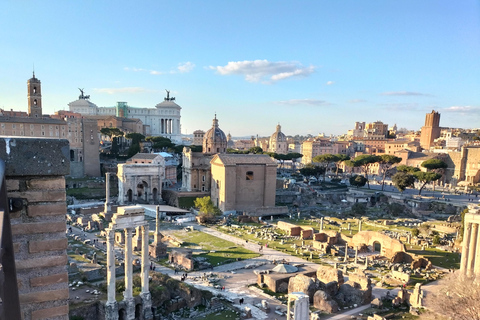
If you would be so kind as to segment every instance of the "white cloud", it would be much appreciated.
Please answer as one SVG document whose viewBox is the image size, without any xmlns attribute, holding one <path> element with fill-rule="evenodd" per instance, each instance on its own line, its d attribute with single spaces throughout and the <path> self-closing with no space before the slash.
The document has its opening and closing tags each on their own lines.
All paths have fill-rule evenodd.
<svg viewBox="0 0 480 320">
<path fill-rule="evenodd" d="M 177 68 L 179 73 L 185 73 L 189 72 L 193 70 L 195 66 L 195 64 L 191 62 L 187 62 L 185 63 L 179 63 L 178 67 Z"/>
<path fill-rule="evenodd" d="M 350 103 L 359 103 L 366 102 L 366 100 L 362 99 L 354 99 L 347 101 Z"/>
<path fill-rule="evenodd" d="M 334 84 L 334 81 L 329 81 L 325 84 L 327 85 L 331 85 Z"/>
<path fill-rule="evenodd" d="M 224 66 L 210 66 L 209 69 L 217 71 L 220 75 L 229 75 L 234 74 L 239 75 L 243 75 L 248 82 L 258 82 L 269 83 L 294 77 L 304 77 L 309 75 L 315 71 L 315 67 L 311 66 L 307 67 L 303 66 L 297 62 L 287 62 L 283 61 L 277 62 L 271 62 L 267 60 L 261 60 L 228 62 L 228 64 Z"/>
<path fill-rule="evenodd" d="M 461 114 L 470 113 L 475 113 L 480 111 L 480 107 L 470 106 L 450 106 L 452 107 L 444 108 L 443 111 L 448 112 L 463 113 Z"/>
<path fill-rule="evenodd" d="M 146 88 L 136 87 L 125 87 L 123 88 L 96 88 L 92 89 L 96 92 L 101 93 L 113 94 L 122 93 L 140 93 L 153 92 L 152 90 L 144 89 Z"/>
<path fill-rule="evenodd" d="M 165 72 L 153 70 L 151 70 L 148 72 L 152 75 L 158 75 L 165 74 Z"/>
<path fill-rule="evenodd" d="M 331 104 L 323 100 L 313 99 L 293 99 L 289 100 L 278 101 L 275 103 L 282 105 L 289 105 L 291 106 L 296 105 L 305 105 L 320 106 L 324 106 L 329 105 Z"/>
<path fill-rule="evenodd" d="M 148 71 L 146 70 L 141 68 L 129 67 L 124 67 L 124 70 L 127 71 L 137 72 Z"/>
<path fill-rule="evenodd" d="M 431 96 L 428 94 L 426 94 L 418 92 L 400 91 L 396 91 L 398 92 L 385 92 L 380 95 L 393 96 Z"/>
</svg>

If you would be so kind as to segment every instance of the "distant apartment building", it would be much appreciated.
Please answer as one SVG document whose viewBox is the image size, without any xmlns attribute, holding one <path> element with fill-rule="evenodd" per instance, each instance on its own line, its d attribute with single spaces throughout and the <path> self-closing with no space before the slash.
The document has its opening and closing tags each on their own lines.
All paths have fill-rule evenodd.
<svg viewBox="0 0 480 320">
<path fill-rule="evenodd" d="M 302 143 L 302 152 L 303 156 L 302 161 L 303 164 L 307 164 L 312 163 L 312 160 L 315 156 L 327 154 L 336 154 L 353 155 L 355 152 L 355 142 L 349 142 L 341 141 L 333 142 L 329 140 L 331 139 L 318 137 L 311 139 L 307 140 Z"/>
<path fill-rule="evenodd" d="M 399 151 L 404 150 L 409 150 L 415 152 L 419 152 L 422 150 L 421 149 L 418 142 L 405 139 L 400 140 L 396 139 L 398 140 L 389 141 L 385 143 L 385 154 L 396 155 Z"/>
<path fill-rule="evenodd" d="M 169 91 L 167 91 L 167 97 L 165 97 L 163 102 L 159 103 L 153 108 L 139 108 L 130 106 L 125 102 L 117 102 L 116 106 L 112 107 L 98 107 L 94 104 L 89 102 L 85 95 L 83 99 L 77 100 L 68 104 L 71 112 L 76 112 L 87 116 L 114 116 L 122 118 L 139 119 L 145 127 L 144 131 L 138 131 L 139 134 L 145 132 L 146 135 L 161 136 L 171 139 L 175 143 L 181 143 L 181 107 L 175 102 L 175 98 L 169 96 Z"/>
</svg>

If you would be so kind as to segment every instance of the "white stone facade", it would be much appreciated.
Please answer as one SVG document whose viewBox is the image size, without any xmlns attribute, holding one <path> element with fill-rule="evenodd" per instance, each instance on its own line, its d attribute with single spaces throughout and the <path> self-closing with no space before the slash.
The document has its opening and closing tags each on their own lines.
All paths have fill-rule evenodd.
<svg viewBox="0 0 480 320">
<path fill-rule="evenodd" d="M 139 119 L 149 128 L 148 132 L 153 136 L 162 136 L 170 139 L 175 143 L 179 144 L 182 140 L 181 133 L 181 107 L 174 102 L 176 98 L 170 98 L 168 95 L 163 102 L 159 103 L 153 108 L 139 108 L 130 106 L 125 102 L 117 102 L 117 105 L 112 107 L 98 107 L 93 103 L 85 99 L 79 99 L 68 104 L 70 111 L 86 115 L 109 115 L 127 118 Z"/>
<path fill-rule="evenodd" d="M 126 203 L 157 203 L 161 199 L 162 183 L 165 178 L 165 163 L 162 156 L 158 156 L 158 160 L 152 163 L 119 164 L 117 176 L 118 178 L 118 187 L 119 191 L 118 196 L 118 203 L 122 205 Z"/>
</svg>

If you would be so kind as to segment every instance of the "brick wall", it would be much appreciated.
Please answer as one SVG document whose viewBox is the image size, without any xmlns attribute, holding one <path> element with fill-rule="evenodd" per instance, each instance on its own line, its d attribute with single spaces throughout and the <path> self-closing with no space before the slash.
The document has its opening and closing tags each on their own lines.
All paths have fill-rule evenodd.
<svg viewBox="0 0 480 320">
<path fill-rule="evenodd" d="M 23 319 L 27 320 L 48 319 L 68 319 L 68 303 L 69 293 L 68 289 L 67 258 L 66 218 L 65 220 L 66 208 L 65 175 L 69 174 L 69 145 L 67 140 L 53 139 L 0 138 L 0 158 L 6 162 L 6 179 L 7 195 L 9 199 L 13 198 L 21 200 L 22 205 L 19 210 L 10 212 L 20 301 Z"/>
</svg>

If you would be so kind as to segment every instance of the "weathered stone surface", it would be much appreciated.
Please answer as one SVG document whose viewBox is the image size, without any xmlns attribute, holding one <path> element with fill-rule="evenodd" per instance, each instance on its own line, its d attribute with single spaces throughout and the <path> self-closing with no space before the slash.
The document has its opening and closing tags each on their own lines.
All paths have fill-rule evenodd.
<svg viewBox="0 0 480 320">
<path fill-rule="evenodd" d="M 340 270 L 336 269 L 326 266 L 320 266 L 317 270 L 317 279 L 321 282 L 325 284 L 326 284 L 332 281 L 337 281 L 338 285 L 342 285 L 344 282 L 343 272 Z"/>
<path fill-rule="evenodd" d="M 314 302 L 313 301 L 313 297 L 315 292 L 318 288 L 318 286 L 316 282 L 313 278 L 303 275 L 296 275 L 296 276 L 289 279 L 288 288 L 288 293 L 297 292 L 302 292 L 308 295 L 310 303 Z"/>
<path fill-rule="evenodd" d="M 5 160 L 7 176 L 41 176 L 46 175 L 50 176 L 59 175 L 68 175 L 70 172 L 69 149 L 69 142 L 65 139 L 49 139 L 27 138 L 12 138 L 2 137 L 0 140 L 0 158 Z"/>
<path fill-rule="evenodd" d="M 339 293 L 334 297 L 340 306 L 349 306 L 355 304 L 359 305 L 363 304 L 364 300 L 363 293 L 361 290 L 356 289 L 352 286 L 349 284 L 342 284 L 339 289 Z"/>
<path fill-rule="evenodd" d="M 328 313 L 332 313 L 338 311 L 338 305 L 335 301 L 330 299 L 326 292 L 321 290 L 319 290 L 315 292 L 313 301 L 314 307 L 320 310 Z"/>
</svg>

